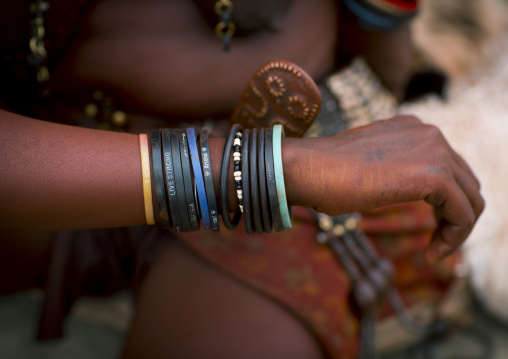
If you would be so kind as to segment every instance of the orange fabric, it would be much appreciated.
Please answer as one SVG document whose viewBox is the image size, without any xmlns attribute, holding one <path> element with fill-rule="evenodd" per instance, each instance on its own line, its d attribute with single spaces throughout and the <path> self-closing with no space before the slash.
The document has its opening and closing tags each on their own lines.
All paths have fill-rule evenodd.
<svg viewBox="0 0 508 359">
<path fill-rule="evenodd" d="M 209 232 L 188 233 L 178 236 L 200 255 L 217 267 L 240 279 L 253 288 L 267 295 L 292 311 L 310 330 L 332 358 L 355 358 L 359 350 L 358 333 L 359 325 L 348 305 L 349 280 L 338 261 L 327 247 L 316 242 L 317 227 L 308 211 L 303 208 L 293 208 L 294 218 L 292 230 L 266 235 L 246 235 L 243 226 L 234 231 L 223 230 L 219 235 Z M 421 202 L 388 207 L 366 213 L 360 226 L 373 241 L 379 252 L 393 260 L 397 270 L 396 283 L 408 305 L 423 301 L 437 301 L 453 278 L 452 271 L 455 259 L 451 259 L 432 267 L 428 266 L 423 259 L 423 251 L 434 228 L 434 222 L 431 207 Z M 385 316 L 390 310 L 384 309 Z"/>
</svg>

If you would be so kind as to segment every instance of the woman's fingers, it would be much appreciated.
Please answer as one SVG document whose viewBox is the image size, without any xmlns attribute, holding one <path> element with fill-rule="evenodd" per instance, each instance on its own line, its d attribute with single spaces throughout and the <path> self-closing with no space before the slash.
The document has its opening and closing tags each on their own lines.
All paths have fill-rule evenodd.
<svg viewBox="0 0 508 359">
<path fill-rule="evenodd" d="M 480 183 L 478 179 L 470 167 L 464 159 L 448 144 L 449 150 L 452 156 L 452 157 L 457 163 L 468 175 L 472 177 L 476 184 L 478 191 L 480 188 Z"/>
<path fill-rule="evenodd" d="M 435 206 L 436 215 L 439 220 L 438 227 L 433 236 L 433 238 L 426 251 L 426 257 L 429 262 L 433 262 L 450 254 L 458 248 L 465 240 L 471 231 L 479 215 L 474 207 L 483 203 L 483 199 L 479 195 L 473 195 L 474 199 L 472 202 L 462 187 L 457 183 L 452 183 L 444 189 L 440 189 L 440 195 L 433 194 L 427 197 L 426 201 Z"/>
<path fill-rule="evenodd" d="M 424 198 L 434 206 L 439 225 L 426 252 L 427 259 L 433 261 L 441 258 L 455 251 L 466 239 L 483 210 L 485 203 L 479 191 L 480 183 L 469 166 L 452 148 L 438 129 L 434 126 L 422 125 L 427 128 L 427 137 L 433 136 L 433 142 L 428 151 L 434 150 L 431 163 L 440 164 L 435 168 L 444 167 L 441 171 L 431 174 L 433 177 L 436 173 L 439 178 L 437 182 L 431 180 L 428 182 L 438 184 L 432 187 L 433 193 Z"/>
<path fill-rule="evenodd" d="M 454 178 L 458 185 L 461 187 L 469 201 L 473 209 L 476 219 L 480 216 L 483 211 L 485 204 L 484 200 L 479 192 L 480 188 L 480 184 L 477 178 L 472 172 L 467 165 L 464 160 L 457 155 L 460 160 L 462 160 L 462 165 L 457 165 L 454 170 Z"/>
<path fill-rule="evenodd" d="M 435 206 L 435 210 L 438 221 L 438 227 L 431 242 L 427 248 L 426 255 L 427 260 L 434 261 L 442 258 L 456 250 L 466 239 L 484 209 L 485 203 L 479 191 L 480 183 L 466 162 L 445 142 L 450 155 L 450 168 L 453 174 L 453 178 L 449 179 L 445 177 L 440 186 L 435 189 L 441 196 L 429 196 L 429 199 L 434 198 L 436 201 Z M 439 206 L 440 200 L 444 202 Z"/>
</svg>

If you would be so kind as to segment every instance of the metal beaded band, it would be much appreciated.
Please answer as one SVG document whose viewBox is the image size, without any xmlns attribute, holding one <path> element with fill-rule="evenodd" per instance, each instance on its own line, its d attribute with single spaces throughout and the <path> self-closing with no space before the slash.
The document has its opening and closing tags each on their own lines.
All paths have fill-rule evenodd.
<svg viewBox="0 0 508 359">
<path fill-rule="evenodd" d="M 265 163 L 265 154 L 264 150 L 265 142 L 264 138 L 265 134 L 265 129 L 263 128 L 260 132 L 258 138 L 258 175 L 260 194 L 261 211 L 263 223 L 263 228 L 266 233 L 270 233 L 272 231 L 272 227 L 271 214 L 268 197 L 266 176 Z"/>
<path fill-rule="evenodd" d="M 185 190 L 183 174 L 182 169 L 182 165 L 180 153 L 179 136 L 179 129 L 170 129 L 171 146 L 171 150 L 173 161 L 173 170 L 175 179 L 176 191 L 178 202 L 178 209 L 179 209 L 182 226 L 183 231 L 187 232 L 191 230 L 190 220 L 187 209 L 187 203 L 185 195 Z"/>
<path fill-rule="evenodd" d="M 243 133 L 239 131 L 235 133 L 233 142 L 233 146 L 234 176 L 236 186 L 236 190 L 239 203 L 240 210 L 243 214 L 244 209 L 243 206 L 243 196 L 242 175 L 242 169 L 241 165 L 242 163 L 241 156 L 242 158 L 241 149 L 242 144 L 241 140 Z"/>
<path fill-rule="evenodd" d="M 182 232 L 182 226 L 178 204 L 177 190 L 174 173 L 173 162 L 173 156 L 171 150 L 171 138 L 169 129 L 161 129 L 162 143 L 162 151 L 164 160 L 163 163 L 163 170 L 165 185 L 166 195 L 169 201 L 171 218 L 172 218 L 173 228 L 176 232 Z"/>
<path fill-rule="evenodd" d="M 321 108 L 312 124 L 304 135 L 304 137 L 312 137 L 329 136 L 345 130 L 348 128 L 348 124 L 345 119 L 345 116 L 341 108 L 337 98 L 333 95 L 328 87 L 324 82 L 317 85 L 322 99 L 322 104 Z"/>
<path fill-rule="evenodd" d="M 154 131 L 153 130 L 148 139 L 148 133 L 147 136 L 149 147 L 148 149 L 150 154 L 150 167 L 151 185 L 152 201 L 154 217 L 155 223 L 161 223 L 160 216 L 159 206 L 157 198 L 155 181 L 154 168 L 154 155 L 153 150 L 154 146 L 151 139 Z M 159 153 L 160 155 L 160 132 L 159 134 Z M 161 155 L 158 156 L 161 158 L 160 164 L 161 164 L 160 168 L 162 168 L 162 162 Z"/>
<path fill-rule="evenodd" d="M 277 190 L 275 180 L 274 166 L 273 151 L 273 133 L 272 129 L 268 128 L 265 131 L 265 166 L 266 178 L 269 202 L 272 216 L 272 220 L 275 231 L 281 231 L 284 229 L 281 216 L 277 193 Z"/>
<path fill-rule="evenodd" d="M 196 209 L 196 203 L 194 194 L 193 179 L 191 169 L 190 158 L 188 148 L 187 133 L 183 130 L 179 130 L 180 148 L 180 154 L 182 166 L 183 179 L 184 179 L 185 194 L 187 205 L 187 209 L 191 227 L 192 230 L 199 230 L 200 227 Z"/>
<path fill-rule="evenodd" d="M 250 181 L 250 194 L 252 206 L 252 214 L 255 232 L 259 234 L 263 234 L 263 226 L 261 216 L 261 209 L 259 192 L 260 190 L 258 182 L 257 155 L 258 129 L 252 129 L 252 136 L 250 140 L 249 160 L 250 172 L 250 176 L 248 177 Z"/>
<path fill-rule="evenodd" d="M 195 182 L 197 191 L 199 204 L 201 209 L 201 213 L 203 222 L 203 226 L 205 230 L 211 229 L 211 224 L 206 192 L 203 175 L 201 168 L 200 156 L 199 156 L 195 133 L 194 128 L 187 128 L 186 130 L 188 139 L 188 143 L 194 175 Z"/>
<path fill-rule="evenodd" d="M 152 192 L 151 182 L 150 167 L 150 158 L 148 146 L 148 140 L 146 134 L 139 134 L 140 151 L 142 172 L 142 182 L 144 201 L 145 212 L 146 222 L 149 226 L 155 224 L 154 211 L 153 212 Z"/>
<path fill-rule="evenodd" d="M 208 142 L 208 133 L 206 130 L 199 132 L 197 136 L 199 140 L 200 149 L 201 157 L 201 161 L 208 204 L 210 214 L 211 226 L 213 232 L 220 232 L 220 228 L 219 221 L 218 212 L 212 173 L 211 167 L 210 154 Z"/>
<path fill-rule="evenodd" d="M 291 217 L 291 210 L 288 206 L 287 201 L 285 188 L 283 171 L 282 158 L 282 151 L 281 147 L 282 137 L 284 134 L 282 125 L 276 124 L 273 128 L 273 151 L 274 165 L 275 179 L 280 210 L 283 224 L 284 228 L 292 228 Z"/>
<path fill-rule="evenodd" d="M 326 80 L 326 85 L 332 94 L 337 100 L 340 106 L 340 110 L 347 122 L 348 128 L 352 128 L 372 123 L 376 120 L 383 118 L 389 118 L 397 113 L 397 101 L 394 95 L 389 92 L 382 84 L 363 58 L 359 57 L 354 59 L 348 67 L 343 70 L 329 76 Z M 326 133 L 327 136 L 332 134 Z"/>
<path fill-rule="evenodd" d="M 231 153 L 232 146 L 234 141 L 234 137 L 235 133 L 239 131 L 243 131 L 242 126 L 238 124 L 234 124 L 229 131 L 228 136 L 225 142 L 221 167 L 220 188 L 221 210 L 224 224 L 228 230 L 232 230 L 236 228 L 241 218 L 242 212 L 236 212 L 232 220 L 229 216 L 228 195 L 228 184 L 229 164 Z"/>
<path fill-rule="evenodd" d="M 31 17 L 30 22 L 30 31 L 31 37 L 29 41 L 29 52 L 26 57 L 28 65 L 34 68 L 35 72 L 35 78 L 37 82 L 38 92 L 41 97 L 47 97 L 50 93 L 49 85 L 50 77 L 50 73 L 47 67 L 47 52 L 44 37 L 46 32 L 44 20 L 44 13 L 48 11 L 49 7 L 48 1 L 36 0 L 31 3 L 30 8 Z"/>
<path fill-rule="evenodd" d="M 215 4 L 215 12 L 219 17 L 219 21 L 215 28 L 215 33 L 218 38 L 222 40 L 224 51 L 229 51 L 231 44 L 231 39 L 233 36 L 236 28 L 231 16 L 233 9 L 233 4 L 231 0 L 217 0 Z"/>
<path fill-rule="evenodd" d="M 243 178 L 242 182 L 243 204 L 243 210 L 245 230 L 247 234 L 253 234 L 252 224 L 251 209 L 250 189 L 249 172 L 249 147 L 251 135 L 251 130 L 248 129 L 244 131 L 244 141 L 242 149 L 241 173 Z"/>
<path fill-rule="evenodd" d="M 169 214 L 164 181 L 164 173 L 162 162 L 161 139 L 161 130 L 154 130 L 151 134 L 152 165 L 152 174 L 153 178 L 152 185 L 152 190 L 156 197 L 158 213 L 156 216 L 159 222 L 164 229 L 169 229 L 173 227 L 173 223 Z"/>
</svg>

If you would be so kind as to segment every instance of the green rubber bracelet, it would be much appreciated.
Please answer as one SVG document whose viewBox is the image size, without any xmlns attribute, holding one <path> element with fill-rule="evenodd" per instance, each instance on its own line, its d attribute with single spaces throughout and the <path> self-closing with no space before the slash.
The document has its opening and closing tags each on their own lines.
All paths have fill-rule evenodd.
<svg viewBox="0 0 508 359">
<path fill-rule="evenodd" d="M 280 211 L 284 228 L 292 228 L 291 217 L 292 217 L 291 210 L 288 206 L 287 201 L 284 180 L 282 160 L 282 152 L 281 148 L 282 136 L 284 136 L 283 128 L 281 124 L 276 124 L 273 128 L 273 151 L 274 165 L 275 179 L 278 199 Z"/>
</svg>

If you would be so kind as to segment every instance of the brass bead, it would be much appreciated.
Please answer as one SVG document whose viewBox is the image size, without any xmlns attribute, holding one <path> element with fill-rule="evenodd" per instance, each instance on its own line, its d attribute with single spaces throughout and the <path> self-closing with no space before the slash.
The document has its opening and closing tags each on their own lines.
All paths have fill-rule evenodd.
<svg viewBox="0 0 508 359">
<path fill-rule="evenodd" d="M 215 13 L 219 16 L 221 15 L 223 11 L 230 13 L 233 11 L 233 5 L 232 1 L 228 0 L 220 0 L 216 2 L 214 7 Z"/>
<path fill-rule="evenodd" d="M 343 225 L 342 224 L 338 224 L 333 227 L 333 231 L 336 236 L 340 236 L 344 235 L 345 231 L 345 229 Z"/>
<path fill-rule="evenodd" d="M 48 10 L 49 8 L 49 3 L 47 2 L 41 2 L 39 3 L 32 3 L 30 7 L 30 12 L 33 13 L 40 12 L 44 12 Z"/>
<path fill-rule="evenodd" d="M 45 27 L 41 24 L 35 24 L 32 29 L 32 36 L 41 40 L 41 42 L 44 37 L 45 33 Z"/>
<path fill-rule="evenodd" d="M 352 216 L 345 221 L 345 226 L 347 230 L 351 231 L 356 229 L 357 227 L 357 221 Z"/>
<path fill-rule="evenodd" d="M 50 75 L 49 71 L 45 66 L 41 66 L 43 67 L 40 67 L 36 75 L 37 81 L 41 82 L 42 83 L 49 81 Z"/>
<path fill-rule="evenodd" d="M 84 111 L 85 115 L 90 118 L 94 118 L 97 115 L 98 111 L 97 105 L 93 103 L 90 103 L 85 106 Z"/>
<path fill-rule="evenodd" d="M 124 126 L 127 122 L 127 118 L 126 114 L 122 111 L 114 111 L 111 117 L 113 125 L 120 127 Z"/>
<path fill-rule="evenodd" d="M 236 29 L 236 27 L 234 23 L 230 21 L 228 22 L 227 22 L 222 21 L 217 24 L 215 28 L 215 32 L 216 36 L 220 39 L 225 35 L 232 37 Z"/>
<path fill-rule="evenodd" d="M 29 46 L 30 50 L 33 54 L 36 54 L 43 58 L 47 58 L 47 53 L 42 40 L 36 37 L 32 37 L 29 42 Z"/>
<path fill-rule="evenodd" d="M 330 231 L 333 227 L 333 220 L 328 216 L 324 215 L 319 218 L 319 226 L 321 230 L 326 231 Z"/>
</svg>

